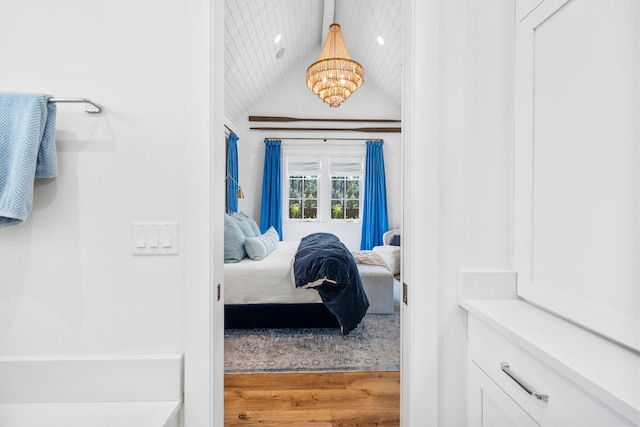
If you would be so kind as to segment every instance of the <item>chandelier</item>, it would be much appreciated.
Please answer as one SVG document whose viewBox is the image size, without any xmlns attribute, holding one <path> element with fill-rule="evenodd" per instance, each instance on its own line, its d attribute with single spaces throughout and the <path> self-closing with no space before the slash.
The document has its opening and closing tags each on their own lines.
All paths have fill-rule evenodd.
<svg viewBox="0 0 640 427">
<path fill-rule="evenodd" d="M 311 90 L 321 99 L 332 107 L 337 107 L 362 85 L 364 81 L 364 72 L 362 66 L 357 62 L 351 59 L 345 44 L 339 25 L 334 22 L 329 28 L 328 35 L 318 60 L 309 66 L 306 73 L 307 81 L 307 87 Z"/>
</svg>

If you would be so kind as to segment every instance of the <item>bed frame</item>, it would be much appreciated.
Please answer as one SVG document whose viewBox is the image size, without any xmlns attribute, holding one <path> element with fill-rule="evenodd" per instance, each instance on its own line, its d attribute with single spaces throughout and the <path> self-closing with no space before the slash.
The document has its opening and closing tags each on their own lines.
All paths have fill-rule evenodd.
<svg viewBox="0 0 640 427">
<path fill-rule="evenodd" d="M 340 326 L 334 315 L 321 303 L 304 303 L 298 304 L 225 304 L 224 317 L 224 325 L 225 329 L 283 328 L 339 328 Z"/>
</svg>

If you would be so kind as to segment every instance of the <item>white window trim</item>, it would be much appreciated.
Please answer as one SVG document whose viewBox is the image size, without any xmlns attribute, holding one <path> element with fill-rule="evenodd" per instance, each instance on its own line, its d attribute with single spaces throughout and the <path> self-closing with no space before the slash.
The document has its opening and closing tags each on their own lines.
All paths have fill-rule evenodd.
<svg viewBox="0 0 640 427">
<path fill-rule="evenodd" d="M 354 142 L 350 141 L 331 141 L 320 144 L 298 143 L 293 142 L 282 147 L 282 163 L 283 199 L 282 208 L 283 222 L 292 223 L 310 222 L 315 223 L 352 223 L 357 224 L 361 223 L 363 204 L 365 171 L 364 170 L 366 147 L 363 141 Z M 360 176 L 360 199 L 359 204 L 360 208 L 359 219 L 331 219 L 331 179 L 330 166 L 332 157 L 341 161 L 345 160 L 361 161 L 363 165 L 362 172 L 349 175 L 350 176 Z M 289 219 L 289 175 L 288 166 L 289 162 L 320 162 L 321 171 L 318 175 L 318 210 L 316 219 Z"/>
<path fill-rule="evenodd" d="M 322 207 L 321 206 L 322 182 L 322 174 L 304 175 L 296 174 L 298 173 L 290 174 L 287 170 L 284 170 L 284 186 L 283 215 L 283 220 L 289 222 L 321 222 Z M 289 218 L 289 204 L 290 200 L 289 196 L 290 192 L 290 176 L 317 176 L 318 183 L 317 186 L 317 218 Z M 286 164 L 289 162 L 285 162 L 285 169 L 286 169 Z"/>
<path fill-rule="evenodd" d="M 329 189 L 327 197 L 328 199 L 328 208 L 329 222 L 346 223 L 360 223 L 362 218 L 363 209 L 363 205 L 364 199 L 363 200 L 364 188 L 364 171 L 356 174 L 349 175 L 343 174 L 342 175 L 336 174 L 330 174 L 328 178 L 329 184 L 328 182 Z M 331 204 L 332 200 L 331 193 L 331 179 L 334 177 L 353 177 L 356 176 L 360 176 L 359 189 L 359 210 L 358 219 L 335 219 L 331 218 Z M 348 199 L 341 199 L 345 201 Z"/>
</svg>

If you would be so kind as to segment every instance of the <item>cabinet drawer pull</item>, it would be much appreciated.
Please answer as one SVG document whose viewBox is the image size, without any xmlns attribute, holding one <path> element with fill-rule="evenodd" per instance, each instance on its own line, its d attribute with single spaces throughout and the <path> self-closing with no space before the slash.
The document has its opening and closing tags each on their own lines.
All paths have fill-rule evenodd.
<svg viewBox="0 0 640 427">
<path fill-rule="evenodd" d="M 518 385 L 530 395 L 535 397 L 536 399 L 544 401 L 548 401 L 550 397 L 546 394 L 541 394 L 536 392 L 523 380 L 516 375 L 510 370 L 510 366 L 508 362 L 501 362 L 501 370 L 517 383 Z"/>
</svg>

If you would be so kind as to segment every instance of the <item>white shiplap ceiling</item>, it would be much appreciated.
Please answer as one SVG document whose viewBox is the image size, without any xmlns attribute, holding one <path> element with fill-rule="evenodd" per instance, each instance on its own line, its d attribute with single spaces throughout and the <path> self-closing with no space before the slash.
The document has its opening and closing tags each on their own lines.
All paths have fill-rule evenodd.
<svg viewBox="0 0 640 427">
<path fill-rule="evenodd" d="M 319 55 L 328 27 L 333 22 L 334 0 L 226 0 L 225 23 L 225 114 L 233 120 L 248 116 L 247 112 L 266 94 L 280 83 L 294 66 L 310 56 Z M 339 23 L 351 57 L 362 65 L 365 71 L 365 85 L 371 85 L 386 98 L 387 102 L 399 108 L 401 103 L 402 25 L 401 0 L 337 0 L 335 12 L 335 22 Z M 280 59 L 275 56 L 283 46 L 287 50 Z M 384 46 L 378 46 L 377 36 L 384 37 Z M 283 37 L 278 44 L 273 42 L 278 33 Z"/>
</svg>

